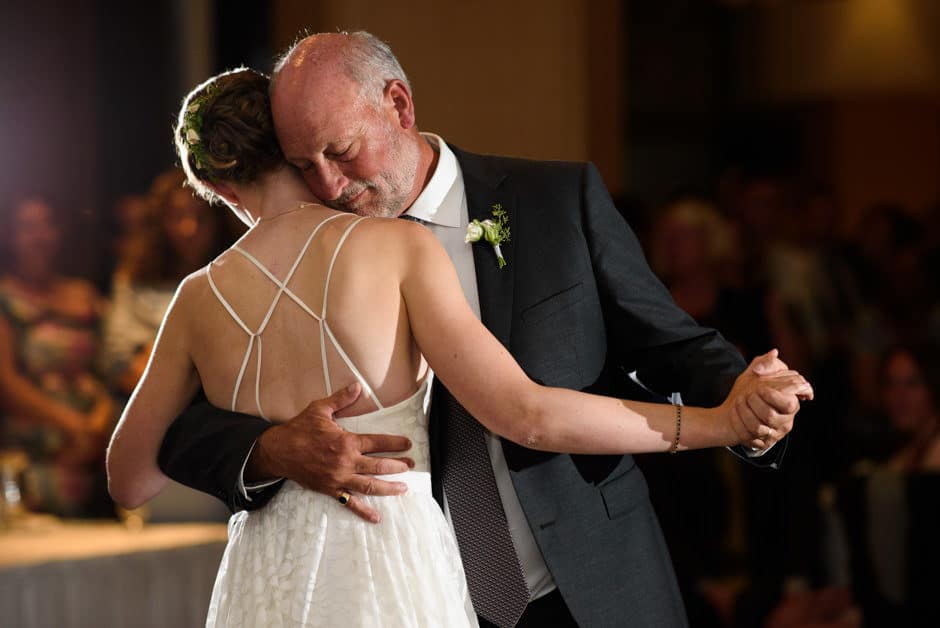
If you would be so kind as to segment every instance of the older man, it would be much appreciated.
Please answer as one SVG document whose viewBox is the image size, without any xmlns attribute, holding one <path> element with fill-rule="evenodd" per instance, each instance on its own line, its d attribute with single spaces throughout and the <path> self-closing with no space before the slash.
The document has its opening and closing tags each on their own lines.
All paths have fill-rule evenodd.
<svg viewBox="0 0 940 628">
<path fill-rule="evenodd" d="M 451 146 L 438 136 L 418 132 L 409 82 L 389 47 L 368 33 L 311 35 L 293 47 L 275 69 L 271 104 L 285 157 L 301 170 L 312 191 L 330 207 L 369 216 L 403 217 L 423 223 L 439 238 L 453 260 L 469 304 L 533 379 L 548 385 L 621 394 L 631 371 L 651 389 L 678 392 L 687 404 L 717 406 L 746 364 L 717 331 L 700 327 L 676 305 L 648 267 L 635 237 L 617 212 L 594 166 L 582 163 L 541 162 L 476 155 Z M 486 433 L 479 424 L 464 419 L 444 388 L 434 388 L 431 432 L 434 493 L 454 525 L 476 610 L 484 626 L 685 626 L 686 619 L 667 550 L 647 496 L 646 482 L 630 457 L 556 455 L 527 450 Z M 393 436 L 362 437 L 341 431 L 330 419 L 331 413 L 350 401 L 340 393 L 279 426 L 196 402 L 171 428 L 161 452 L 161 466 L 170 477 L 224 499 L 232 508 L 260 508 L 279 487 L 262 481 L 285 477 L 328 495 L 354 494 L 348 508 L 378 523 L 378 514 L 355 494 L 391 495 L 402 489 L 369 474 L 372 452 L 399 450 Z M 741 433 L 762 433 L 754 448 L 764 451 L 789 432 L 797 404 L 795 398 L 776 408 L 760 402 L 740 413 Z M 501 268 L 492 246 L 465 242 L 469 221 L 492 218 L 495 211 L 505 212 L 512 237 L 499 245 L 506 266 Z M 763 367 L 768 372 L 784 365 L 769 357 Z M 759 459 L 771 465 L 783 447 Z"/>
</svg>

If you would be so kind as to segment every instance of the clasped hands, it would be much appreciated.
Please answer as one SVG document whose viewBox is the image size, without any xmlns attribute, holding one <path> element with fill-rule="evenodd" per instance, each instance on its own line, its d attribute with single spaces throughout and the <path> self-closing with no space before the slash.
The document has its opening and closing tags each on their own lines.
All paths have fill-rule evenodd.
<svg viewBox="0 0 940 628">
<path fill-rule="evenodd" d="M 717 409 L 721 428 L 728 445 L 742 445 L 757 450 L 767 450 L 792 430 L 794 419 L 802 401 L 813 399 L 814 393 L 812 386 L 799 372 L 790 369 L 778 356 L 779 352 L 775 349 L 754 359 L 745 371 L 739 376 L 724 402 Z"/>
</svg>

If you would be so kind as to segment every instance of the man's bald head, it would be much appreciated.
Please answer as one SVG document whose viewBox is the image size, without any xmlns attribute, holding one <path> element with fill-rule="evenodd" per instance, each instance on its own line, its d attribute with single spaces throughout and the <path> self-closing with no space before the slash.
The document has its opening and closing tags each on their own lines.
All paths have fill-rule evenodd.
<svg viewBox="0 0 940 628">
<path fill-rule="evenodd" d="M 411 86 L 403 69 L 388 44 L 366 31 L 358 31 L 351 33 L 320 33 L 308 36 L 295 42 L 276 62 L 272 75 L 272 92 L 280 78 L 300 80 L 314 72 L 330 73 L 340 71 L 364 88 L 366 95 L 377 101 L 389 80 L 399 80 L 411 91 Z"/>
<path fill-rule="evenodd" d="M 271 102 L 276 131 L 286 158 L 300 169 L 313 192 L 326 204 L 337 209 L 368 215 L 397 216 L 407 208 L 422 188 L 433 159 L 433 152 L 416 129 L 410 87 L 406 75 L 388 45 L 367 32 L 325 33 L 308 36 L 294 44 L 275 66 L 271 87 Z"/>
</svg>

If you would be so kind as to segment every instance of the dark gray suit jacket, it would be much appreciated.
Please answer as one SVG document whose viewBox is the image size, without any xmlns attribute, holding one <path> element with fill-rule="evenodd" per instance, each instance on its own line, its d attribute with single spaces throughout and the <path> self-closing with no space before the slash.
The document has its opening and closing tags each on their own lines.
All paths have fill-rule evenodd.
<svg viewBox="0 0 940 628">
<path fill-rule="evenodd" d="M 618 396 L 632 396 L 625 373 L 635 371 L 646 385 L 664 394 L 678 390 L 688 405 L 714 406 L 721 402 L 745 364 L 740 355 L 717 331 L 701 327 L 676 306 L 667 290 L 649 269 L 635 235 L 617 211 L 594 165 L 584 163 L 544 162 L 471 154 L 453 147 L 464 176 L 471 220 L 490 218 L 492 204 L 500 203 L 509 215 L 512 240 L 501 247 L 509 265 L 499 271 L 489 246 L 473 247 L 483 322 L 508 349 L 530 377 L 543 384 Z M 535 452 L 504 440 L 504 450 L 514 486 L 543 557 L 574 617 L 582 626 L 684 627 L 687 622 L 666 546 L 648 498 L 646 482 L 631 456 L 585 456 Z M 250 445 L 268 425 L 261 419 L 220 410 L 199 399 L 170 428 L 160 454 L 161 468 L 173 479 L 220 498 L 234 510 L 260 507 L 276 492 L 277 486 L 245 503 L 235 486 Z M 431 424 L 432 473 L 436 495 L 440 500 L 439 467 L 447 415 L 434 403 Z M 759 463 L 773 464 L 784 450 L 780 446 Z"/>
</svg>

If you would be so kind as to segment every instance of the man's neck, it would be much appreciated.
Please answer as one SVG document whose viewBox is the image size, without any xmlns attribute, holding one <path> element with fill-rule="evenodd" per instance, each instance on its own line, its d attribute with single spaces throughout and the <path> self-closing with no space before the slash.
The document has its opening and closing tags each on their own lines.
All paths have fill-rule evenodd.
<svg viewBox="0 0 940 628">
<path fill-rule="evenodd" d="M 404 206 L 401 213 L 407 212 L 429 183 L 436 169 L 439 160 L 440 150 L 431 140 L 419 134 L 418 148 L 419 154 L 418 165 L 416 169 L 415 180 L 415 186 L 410 197 Z"/>
</svg>

